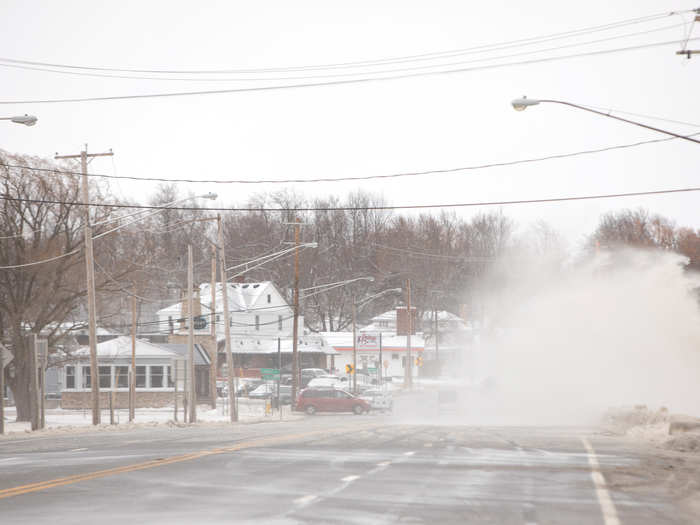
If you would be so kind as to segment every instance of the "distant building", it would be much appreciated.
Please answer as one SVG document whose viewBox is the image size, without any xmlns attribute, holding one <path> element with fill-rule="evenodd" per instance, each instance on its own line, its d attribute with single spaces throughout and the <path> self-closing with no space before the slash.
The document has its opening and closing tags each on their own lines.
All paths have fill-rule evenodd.
<svg viewBox="0 0 700 525">
<path fill-rule="evenodd" d="M 174 360 L 185 355 L 187 351 L 186 345 L 156 344 L 137 339 L 135 349 L 136 359 L 135 381 L 136 407 L 159 407 L 171 405 L 174 399 Z M 120 336 L 96 345 L 101 407 L 109 407 L 111 392 L 115 392 L 116 408 L 128 408 L 129 376 L 132 352 L 132 342 L 130 337 Z M 61 396 L 61 407 L 71 409 L 91 407 L 91 381 L 89 348 L 82 347 L 73 354 L 73 362 L 62 367 Z M 210 401 L 209 375 L 210 359 L 205 350 L 199 345 L 195 345 L 195 365 L 197 400 L 201 403 Z"/>
</svg>

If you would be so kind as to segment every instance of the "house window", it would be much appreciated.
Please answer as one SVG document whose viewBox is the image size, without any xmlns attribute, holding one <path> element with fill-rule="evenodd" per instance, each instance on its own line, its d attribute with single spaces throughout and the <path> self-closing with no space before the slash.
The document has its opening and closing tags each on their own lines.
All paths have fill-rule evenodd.
<svg viewBox="0 0 700 525">
<path fill-rule="evenodd" d="M 75 366 L 65 366 L 65 377 L 66 387 L 64 388 L 71 389 L 75 388 Z"/>
<path fill-rule="evenodd" d="M 137 366 L 136 369 L 135 387 L 140 388 L 146 388 L 146 366 Z"/>
<path fill-rule="evenodd" d="M 83 366 L 82 369 L 82 388 L 87 389 L 91 388 L 91 382 L 90 367 L 88 366 Z"/>
<path fill-rule="evenodd" d="M 281 331 L 283 330 L 283 318 L 280 314 L 278 317 L 278 330 Z"/>
<path fill-rule="evenodd" d="M 271 294 L 268 294 L 267 297 L 267 303 L 270 304 L 271 302 Z"/>
<path fill-rule="evenodd" d="M 257 315 L 255 317 L 255 330 L 258 331 L 260 330 L 260 317 L 261 316 Z"/>
<path fill-rule="evenodd" d="M 399 355 L 397 353 L 393 353 L 392 355 L 392 359 L 394 360 L 398 360 L 399 359 Z"/>
<path fill-rule="evenodd" d="M 128 388 L 129 370 L 129 366 L 115 366 L 115 382 L 118 388 Z"/>
<path fill-rule="evenodd" d="M 174 379 L 172 372 L 172 368 L 171 366 L 167 366 L 166 368 L 167 372 L 167 386 L 170 388 L 174 388 L 175 384 Z"/>
<path fill-rule="evenodd" d="M 405 368 L 406 366 L 406 356 L 402 356 L 402 360 L 401 358 L 402 364 L 402 368 Z"/>
<path fill-rule="evenodd" d="M 164 366 L 150 366 L 150 380 L 151 378 L 150 384 L 151 388 L 162 388 L 164 385 L 163 378 L 164 380 Z"/>
<path fill-rule="evenodd" d="M 98 368 L 99 380 L 99 384 L 100 388 L 111 388 L 112 384 L 111 377 L 111 366 L 99 366 Z"/>
</svg>

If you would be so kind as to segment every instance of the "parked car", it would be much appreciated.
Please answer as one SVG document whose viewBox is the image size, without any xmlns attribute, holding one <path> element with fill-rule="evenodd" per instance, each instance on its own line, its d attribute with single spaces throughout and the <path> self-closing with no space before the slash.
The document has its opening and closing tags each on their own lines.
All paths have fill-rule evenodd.
<svg viewBox="0 0 700 525">
<path fill-rule="evenodd" d="M 260 386 L 266 383 L 264 380 L 258 379 L 251 379 L 249 380 L 239 380 L 241 382 L 236 392 L 238 396 L 247 396 L 254 390 Z"/>
<path fill-rule="evenodd" d="M 340 388 L 343 384 L 338 376 L 325 375 L 316 377 L 310 380 L 306 386 L 308 388 L 320 388 L 325 387 Z"/>
<path fill-rule="evenodd" d="M 251 399 L 266 399 L 272 397 L 276 392 L 276 384 L 269 382 L 270 383 L 265 383 L 259 386 L 250 392 L 249 391 L 248 397 Z"/>
<path fill-rule="evenodd" d="M 359 415 L 364 412 L 369 412 L 370 408 L 370 404 L 366 401 L 343 390 L 332 388 L 306 388 L 300 392 L 297 401 L 296 410 L 305 412 L 310 415 L 320 412 L 352 412 Z"/>
<path fill-rule="evenodd" d="M 369 403 L 372 410 L 393 411 L 393 399 L 390 393 L 379 389 L 366 389 L 359 397 Z"/>
<path fill-rule="evenodd" d="M 329 375 L 326 370 L 314 368 L 301 369 L 301 387 L 303 388 L 307 387 L 308 383 L 315 378 Z"/>
</svg>

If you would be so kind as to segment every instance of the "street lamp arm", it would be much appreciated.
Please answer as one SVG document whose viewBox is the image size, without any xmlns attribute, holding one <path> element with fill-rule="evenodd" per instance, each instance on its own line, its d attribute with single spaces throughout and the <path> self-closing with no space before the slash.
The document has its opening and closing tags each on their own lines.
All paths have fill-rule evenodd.
<svg viewBox="0 0 700 525">
<path fill-rule="evenodd" d="M 387 289 L 377 293 L 365 298 L 360 302 L 355 304 L 358 311 L 365 306 L 374 299 L 385 294 L 390 293 L 398 293 L 402 292 L 402 288 L 393 288 L 391 289 Z"/>
<path fill-rule="evenodd" d="M 580 105 L 565 101 L 549 99 L 528 99 L 525 97 L 511 101 L 514 109 L 521 111 L 528 106 L 535 105 L 541 103 L 551 103 L 564 105 L 620 121 L 677 138 L 700 144 L 700 140 L 659 128 L 628 119 L 617 116 Z"/>
<path fill-rule="evenodd" d="M 299 291 L 308 291 L 328 287 L 333 287 L 339 285 L 347 284 L 361 280 L 366 280 L 371 282 L 375 279 L 372 277 L 360 277 L 347 280 L 330 283 L 323 284 L 311 287 L 304 288 Z"/>
</svg>

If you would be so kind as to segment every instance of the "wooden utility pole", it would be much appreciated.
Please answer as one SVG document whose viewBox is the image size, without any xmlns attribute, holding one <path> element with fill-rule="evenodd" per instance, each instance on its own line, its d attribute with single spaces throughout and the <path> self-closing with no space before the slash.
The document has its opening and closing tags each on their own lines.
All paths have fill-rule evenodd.
<svg viewBox="0 0 700 525">
<path fill-rule="evenodd" d="M 217 241 L 219 253 L 220 277 L 222 284 L 222 296 L 224 321 L 225 347 L 227 367 L 227 377 L 230 420 L 232 423 L 238 421 L 238 412 L 236 402 L 236 394 L 234 386 L 234 365 L 231 345 L 230 326 L 230 315 L 227 290 L 228 290 L 226 272 L 226 266 L 223 230 L 221 216 L 217 215 Z"/>
<path fill-rule="evenodd" d="M 0 341 L 0 435 L 4 435 L 4 397 L 5 393 L 4 370 L 4 364 L 5 354 L 4 356 L 5 348 Z"/>
<path fill-rule="evenodd" d="M 194 319 L 193 312 L 194 308 L 193 293 L 194 288 L 193 267 L 193 255 L 192 246 L 190 243 L 188 246 L 188 340 L 188 372 L 190 377 L 189 390 L 189 422 L 192 423 L 196 422 L 196 398 L 195 375 L 194 352 Z"/>
<path fill-rule="evenodd" d="M 40 423 L 40 413 L 39 400 L 37 370 L 38 366 L 37 351 L 38 353 L 37 342 L 37 338 L 36 334 L 29 334 L 30 358 L 30 418 L 31 430 L 38 430 Z"/>
<path fill-rule="evenodd" d="M 352 303 L 352 323 L 353 345 L 353 393 L 357 394 L 357 344 L 356 321 L 356 312 L 357 308 L 354 295 L 351 297 Z"/>
<path fill-rule="evenodd" d="M 293 330 L 292 353 L 292 390 L 291 395 L 293 408 L 295 406 L 300 384 L 300 371 L 298 353 L 298 339 L 299 309 L 299 252 L 300 230 L 300 223 L 297 219 L 294 224 L 295 230 L 295 243 L 294 272 L 295 270 L 294 284 L 293 309 Z"/>
<path fill-rule="evenodd" d="M 85 213 L 84 228 L 86 255 L 86 272 L 87 282 L 89 337 L 90 358 L 92 421 L 93 425 L 98 425 L 100 420 L 99 380 L 96 347 L 96 307 L 93 247 L 92 240 L 92 230 L 90 222 L 89 191 L 88 185 L 87 166 L 88 158 L 107 156 L 113 156 L 112 152 L 87 154 L 87 144 L 84 149 L 79 155 L 55 155 L 54 159 L 75 159 L 80 158 L 81 162 L 82 182 L 82 197 Z"/>
<path fill-rule="evenodd" d="M 216 410 L 217 398 L 217 391 L 216 387 L 218 363 L 218 348 L 216 318 L 217 317 L 216 308 L 216 246 L 212 243 L 211 278 L 210 286 L 211 290 L 211 315 L 210 320 L 212 344 L 212 355 L 210 355 L 210 382 L 211 408 Z"/>
<path fill-rule="evenodd" d="M 406 386 L 410 389 L 412 389 L 413 380 L 412 377 L 412 360 L 411 337 L 413 327 L 411 305 L 411 287 L 410 279 L 407 279 L 407 328 L 408 326 L 407 334 L 407 364 L 406 369 L 407 373 L 406 380 Z"/>
<path fill-rule="evenodd" d="M 137 306 L 135 295 L 132 295 L 132 299 L 131 303 L 132 309 L 131 338 L 131 365 L 129 375 L 129 422 L 134 422 L 135 418 L 135 392 L 136 370 L 136 336 Z"/>
</svg>

